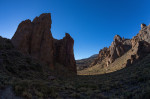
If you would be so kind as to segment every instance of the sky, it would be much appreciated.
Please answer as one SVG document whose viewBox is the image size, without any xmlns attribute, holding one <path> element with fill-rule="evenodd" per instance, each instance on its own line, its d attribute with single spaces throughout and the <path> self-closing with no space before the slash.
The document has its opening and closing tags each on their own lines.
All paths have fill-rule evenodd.
<svg viewBox="0 0 150 99">
<path fill-rule="evenodd" d="M 51 13 L 52 21 L 52 26 L 51 31 L 54 38 L 58 39 L 62 39 L 65 35 L 66 32 L 70 34 L 74 40 L 74 49 L 75 59 L 80 59 L 89 57 L 94 54 L 98 54 L 100 50 L 104 47 L 109 47 L 115 35 L 119 35 L 122 37 L 128 38 L 132 38 L 134 36 L 139 32 L 141 23 L 145 23 L 146 25 L 150 25 L 150 0 L 0 0 L 0 36 L 11 39 L 15 32 L 20 22 L 27 19 L 33 20 L 36 16 L 38 16 L 43 13 Z"/>
</svg>

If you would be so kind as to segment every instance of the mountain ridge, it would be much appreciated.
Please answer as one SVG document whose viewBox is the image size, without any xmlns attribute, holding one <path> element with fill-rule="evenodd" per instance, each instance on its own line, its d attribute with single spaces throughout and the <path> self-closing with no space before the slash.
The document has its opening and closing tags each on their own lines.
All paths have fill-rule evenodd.
<svg viewBox="0 0 150 99">
<path fill-rule="evenodd" d="M 122 38 L 118 35 L 116 35 L 114 36 L 114 40 L 109 47 L 110 48 L 105 47 L 99 51 L 99 54 L 97 58 L 90 64 L 86 67 L 89 67 L 89 69 L 87 68 L 84 70 L 78 72 L 79 74 L 83 74 L 87 72 L 87 73 L 91 71 L 92 72 L 93 70 L 93 74 L 96 67 L 98 68 L 96 69 L 102 69 L 102 71 L 109 72 L 108 68 L 109 69 L 110 69 L 114 61 L 115 63 L 115 65 L 120 64 L 120 67 L 119 67 L 114 70 L 109 70 L 112 72 L 116 70 L 118 70 L 127 66 L 130 66 L 143 58 L 149 53 L 150 53 L 149 47 L 150 39 L 150 25 L 146 26 L 145 24 L 141 24 L 141 29 L 138 34 L 131 39 L 128 39 Z M 126 59 L 121 66 L 122 61 L 120 59 L 120 63 L 118 63 L 116 64 L 115 60 L 116 60 L 125 54 L 128 53 L 128 56 L 124 56 L 129 58 L 124 58 Z M 91 69 L 94 68 L 95 68 L 95 69 Z"/>
</svg>

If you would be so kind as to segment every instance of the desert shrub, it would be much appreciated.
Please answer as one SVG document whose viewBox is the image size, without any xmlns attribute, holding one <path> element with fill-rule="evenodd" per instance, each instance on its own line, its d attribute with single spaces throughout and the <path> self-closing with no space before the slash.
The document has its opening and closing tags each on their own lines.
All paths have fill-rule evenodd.
<svg viewBox="0 0 150 99">
<path fill-rule="evenodd" d="M 15 69 L 15 67 L 14 69 L 12 65 L 6 65 L 5 68 L 7 71 L 13 74 L 16 74 L 17 73 Z"/>
<path fill-rule="evenodd" d="M 51 97 L 56 98 L 58 95 L 57 90 L 58 92 L 59 88 L 55 86 L 48 86 L 47 83 L 40 81 L 34 80 L 36 81 L 32 80 L 21 80 L 14 84 L 14 88 L 13 86 L 15 92 L 17 95 L 21 95 L 28 98 L 31 98 L 32 94 L 33 95 L 40 97 L 46 98 Z"/>
<path fill-rule="evenodd" d="M 32 99 L 32 94 L 26 91 L 25 90 L 22 94 L 23 97 L 30 99 Z"/>
<path fill-rule="evenodd" d="M 74 92 L 73 91 L 70 95 L 70 97 L 75 98 L 80 98 L 81 97 L 80 93 Z"/>
<path fill-rule="evenodd" d="M 30 70 L 42 72 L 42 66 L 38 63 L 32 63 L 29 67 Z"/>
</svg>

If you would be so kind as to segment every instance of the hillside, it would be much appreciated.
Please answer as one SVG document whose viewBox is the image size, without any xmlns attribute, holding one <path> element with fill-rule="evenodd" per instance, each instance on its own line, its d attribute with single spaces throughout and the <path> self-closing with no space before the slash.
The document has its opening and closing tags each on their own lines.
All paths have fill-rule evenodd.
<svg viewBox="0 0 150 99">
<path fill-rule="evenodd" d="M 106 60 L 103 60 L 100 64 L 96 64 L 95 66 L 90 67 L 80 71 L 78 71 L 79 76 L 80 75 L 92 75 L 103 74 L 112 72 L 122 69 L 126 67 L 126 65 L 125 65 L 127 60 L 131 57 L 130 56 L 133 52 L 134 51 L 130 50 L 129 51 L 119 58 L 116 59 L 113 63 L 108 66 L 105 66 L 105 64 Z"/>
<path fill-rule="evenodd" d="M 141 24 L 141 29 L 138 34 L 131 39 L 126 39 L 123 37 L 122 39 L 119 35 L 115 35 L 114 40 L 109 47 L 110 48 L 105 47 L 99 51 L 99 54 L 91 64 L 91 67 L 87 68 L 83 70 L 79 71 L 78 72 L 79 75 L 88 75 L 101 74 L 106 73 L 113 72 L 117 70 L 121 69 L 127 66 L 134 64 L 142 59 L 150 53 L 150 35 L 149 37 L 150 31 L 150 25 L 146 26 L 145 24 Z"/>
<path fill-rule="evenodd" d="M 94 54 L 96 55 L 93 55 L 88 58 L 83 59 L 79 60 L 76 60 L 77 70 L 79 70 L 77 71 L 82 70 L 86 68 L 90 67 L 91 63 L 97 58 L 98 54 Z"/>
<path fill-rule="evenodd" d="M 59 89 L 57 89 L 57 85 L 60 81 L 59 78 L 63 79 L 64 77 L 68 77 L 73 76 L 71 72 L 68 70 L 62 65 L 58 63 L 56 65 L 57 70 L 51 70 L 48 65 L 47 65 L 28 55 L 25 55 L 20 52 L 14 48 L 13 43 L 12 45 L 11 40 L 4 38 L 0 37 L 0 81 L 0 99 L 9 99 L 10 97 L 13 98 L 20 98 L 15 96 L 22 96 L 26 98 L 34 98 L 36 99 L 42 97 L 52 98 L 57 96 L 57 94 L 55 91 Z M 6 95 L 10 93 L 13 93 L 9 95 Z"/>
<path fill-rule="evenodd" d="M 150 54 L 142 60 L 131 66 L 123 68 L 117 71 L 105 74 L 97 75 L 83 75 L 79 76 L 78 80 L 79 88 L 80 92 L 87 92 L 91 97 L 96 95 L 97 96 L 103 96 L 103 98 L 108 98 L 106 97 L 113 98 L 131 99 L 149 99 L 150 97 L 150 88 L 149 84 L 150 74 L 149 76 L 150 70 L 150 63 L 149 58 L 150 60 Z"/>
<path fill-rule="evenodd" d="M 0 99 L 4 99 L 12 97 L 16 99 L 23 99 L 23 97 L 28 99 L 51 98 L 53 99 L 58 98 L 67 99 L 65 98 L 76 99 L 82 99 L 93 98 L 97 99 L 102 98 L 102 99 L 113 98 L 131 98 L 136 99 L 138 98 L 147 99 L 149 98 L 150 90 L 149 82 L 150 76 L 150 64 L 149 57 L 150 59 L 150 54 L 144 58 L 140 61 L 133 65 L 111 73 L 106 74 L 88 75 L 86 76 L 82 75 L 67 77 L 63 74 L 57 75 L 59 74 L 52 71 L 51 71 L 45 66 L 38 61 L 29 56 L 26 56 L 15 50 L 10 40 L 2 38 L 0 38 L 0 69 L 0 84 Z M 124 57 L 123 55 L 122 58 Z"/>
</svg>

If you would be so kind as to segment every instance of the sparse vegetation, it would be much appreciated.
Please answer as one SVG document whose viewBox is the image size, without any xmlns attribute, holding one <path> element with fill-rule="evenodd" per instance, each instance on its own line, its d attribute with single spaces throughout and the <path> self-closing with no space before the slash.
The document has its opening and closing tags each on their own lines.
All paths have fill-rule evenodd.
<svg viewBox="0 0 150 99">
<path fill-rule="evenodd" d="M 25 56 L 20 53 L 12 48 L 11 49 L 7 49 L 3 48 L 6 50 L 1 50 L 0 53 L 0 59 L 3 59 L 3 61 L 0 61 L 0 89 L 2 90 L 6 88 L 8 86 L 12 86 L 13 90 L 15 93 L 15 95 L 24 97 L 28 99 L 33 99 L 31 98 L 40 99 L 50 98 L 55 99 L 64 99 L 68 98 L 75 99 L 98 99 L 117 98 L 121 98 L 146 99 L 150 98 L 150 63 L 149 58 L 150 60 L 150 54 L 142 60 L 132 66 L 123 68 L 124 67 L 119 67 L 120 63 L 119 64 L 119 59 L 112 64 L 112 68 L 107 68 L 107 70 L 113 70 L 113 72 L 109 73 L 105 71 L 102 72 L 98 74 L 98 70 L 99 66 L 93 68 L 97 69 L 97 75 L 86 75 L 70 76 L 70 74 L 66 71 L 64 71 L 64 74 L 59 73 L 59 71 L 62 71 L 64 67 L 60 64 L 56 64 L 57 66 L 61 66 L 63 68 L 61 68 L 56 72 L 50 71 L 46 65 L 43 65 L 34 59 L 30 58 L 32 57 Z M 51 80 L 48 76 L 52 76 L 56 77 L 55 79 Z M 126 56 L 122 56 L 121 60 Z M 106 72 L 107 74 L 103 73 Z"/>
</svg>

